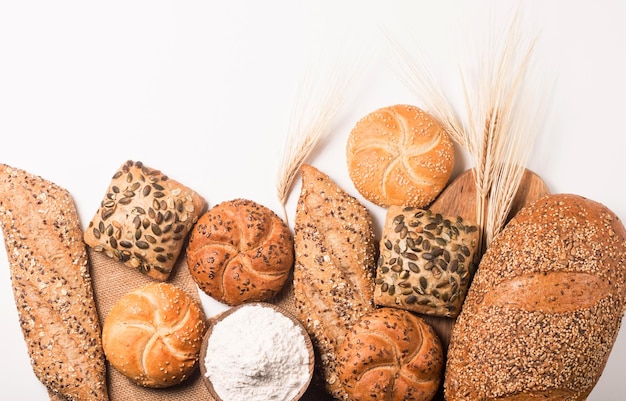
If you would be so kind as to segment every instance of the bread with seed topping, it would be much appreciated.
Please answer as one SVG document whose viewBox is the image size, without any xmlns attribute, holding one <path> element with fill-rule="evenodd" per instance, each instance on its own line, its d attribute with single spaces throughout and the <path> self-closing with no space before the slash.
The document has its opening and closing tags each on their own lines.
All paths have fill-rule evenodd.
<svg viewBox="0 0 626 401">
<path fill-rule="evenodd" d="M 363 316 L 349 333 L 338 352 L 338 371 L 341 382 L 352 399 L 360 401 L 399 400 L 429 401 L 433 399 L 441 383 L 444 361 L 442 346 L 437 335 L 432 327 L 420 317 L 408 311 L 390 307 L 383 307 L 370 312 Z"/>
<path fill-rule="evenodd" d="M 164 388 L 179 384 L 188 379 L 198 366 L 201 343 L 208 326 L 200 304 L 180 288 L 170 283 L 154 282 L 137 288 L 121 297 L 114 305 L 106 316 L 103 326 L 102 339 L 105 355 L 113 367 L 140 386 L 154 388 Z"/>
<path fill-rule="evenodd" d="M 5 165 L 0 165 L 0 221 L 9 263 L 12 285 L 20 323 L 35 375 L 46 386 L 51 398 L 78 401 L 99 401 L 108 400 L 105 359 L 100 336 L 101 332 L 92 285 L 92 278 L 81 227 L 74 200 L 68 191 L 49 181 L 22 170 Z"/>
<path fill-rule="evenodd" d="M 202 291 L 214 298 L 231 306 L 239 305 L 245 302 L 267 301 L 273 297 L 281 290 L 290 274 L 293 266 L 293 238 L 289 229 L 279 216 L 270 209 L 253 201 L 245 199 L 236 199 L 220 203 L 202 215 L 192 230 L 186 252 L 187 263 L 192 277 Z"/>
<path fill-rule="evenodd" d="M 391 206 L 387 211 L 381 242 L 376 274 L 374 300 L 377 305 L 395 307 L 434 316 L 456 317 L 460 311 L 475 270 L 475 256 L 478 246 L 478 230 L 475 224 L 458 216 L 449 216 L 427 210 L 410 207 Z"/>
<path fill-rule="evenodd" d="M 321 385 L 336 398 L 349 399 L 337 372 L 337 351 L 355 323 L 365 314 L 374 309 L 373 298 L 373 277 L 375 265 L 375 247 L 372 217 L 367 209 L 354 197 L 345 192 L 328 176 L 312 166 L 305 164 L 302 168 L 302 187 L 296 210 L 294 233 L 295 239 L 294 295 L 297 315 L 310 335 L 317 354 L 316 377 L 321 378 Z"/>
<path fill-rule="evenodd" d="M 183 247 L 187 236 L 193 225 L 205 210 L 206 202 L 197 192 L 170 178 L 158 170 L 146 166 L 141 162 L 128 160 L 116 171 L 111 180 L 101 204 L 84 233 L 84 241 L 95 251 L 100 252 L 158 281 L 167 281 Z"/>
<path fill-rule="evenodd" d="M 359 193 L 371 202 L 383 207 L 394 205 L 426 208 L 444 188 L 451 176 L 454 165 L 454 148 L 452 140 L 439 123 L 427 113 L 415 106 L 401 104 L 381 108 L 360 119 L 349 134 L 346 149 L 347 164 L 350 177 Z"/>
<path fill-rule="evenodd" d="M 561 194 L 543 197 L 522 209 L 493 241 L 480 263 L 462 310 L 452 331 L 444 382 L 446 401 L 491 400 L 585 400 L 599 379 L 619 330 L 626 303 L 626 231 L 618 216 L 601 204 L 577 195 Z"/>
</svg>

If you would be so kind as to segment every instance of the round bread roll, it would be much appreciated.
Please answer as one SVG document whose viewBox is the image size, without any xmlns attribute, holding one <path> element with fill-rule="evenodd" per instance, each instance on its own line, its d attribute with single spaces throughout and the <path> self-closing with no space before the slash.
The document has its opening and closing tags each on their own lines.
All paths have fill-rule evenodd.
<svg viewBox="0 0 626 401">
<path fill-rule="evenodd" d="M 125 295 L 118 300 L 107 315 L 103 324 L 102 339 L 105 356 L 112 366 L 140 386 L 155 388 L 169 387 L 181 383 L 196 369 L 203 337 L 208 327 L 205 317 L 199 304 L 181 289 L 169 283 L 155 282 L 136 289 Z"/>
<path fill-rule="evenodd" d="M 351 399 L 362 401 L 388 400 L 393 401 L 407 400 L 426 401 L 431 400 L 438 391 L 442 376 L 444 363 L 441 343 L 432 327 L 421 318 L 408 311 L 389 307 L 384 307 L 365 314 L 345 339 L 338 353 L 339 363 L 339 377 Z"/>
<path fill-rule="evenodd" d="M 279 292 L 285 283 L 293 265 L 294 257 L 293 238 L 287 225 L 272 211 L 266 207 L 252 201 L 243 199 L 236 199 L 218 204 L 201 216 L 191 233 L 187 251 L 187 263 L 193 278 L 201 290 L 213 298 L 232 306 L 246 302 L 267 301 Z"/>
<path fill-rule="evenodd" d="M 454 165 L 454 148 L 452 140 L 440 125 L 429 115 L 417 107 L 409 105 L 396 105 L 377 109 L 359 121 L 352 130 L 347 141 L 347 160 L 349 175 L 360 194 L 368 200 L 382 207 L 387 207 L 392 205 L 424 208 L 429 205 L 444 188 L 451 176 Z"/>
</svg>

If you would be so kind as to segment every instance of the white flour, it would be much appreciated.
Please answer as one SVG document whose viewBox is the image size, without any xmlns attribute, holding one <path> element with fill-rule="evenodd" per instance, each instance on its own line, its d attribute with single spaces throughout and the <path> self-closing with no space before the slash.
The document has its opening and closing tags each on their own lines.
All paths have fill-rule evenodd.
<svg viewBox="0 0 626 401">
<path fill-rule="evenodd" d="M 301 329 L 285 316 L 269 307 L 254 304 L 241 307 L 214 326 L 209 342 L 205 360 L 206 374 L 210 379 L 217 394 L 225 401 L 266 401 L 270 400 L 283 401 L 291 400 L 307 382 L 309 369 L 309 357 Z"/>
</svg>

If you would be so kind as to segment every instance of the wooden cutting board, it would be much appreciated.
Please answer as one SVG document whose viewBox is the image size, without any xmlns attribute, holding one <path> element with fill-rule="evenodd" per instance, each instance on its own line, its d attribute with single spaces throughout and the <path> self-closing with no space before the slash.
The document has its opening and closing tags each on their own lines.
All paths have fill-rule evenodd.
<svg viewBox="0 0 626 401">
<path fill-rule="evenodd" d="M 465 219 L 471 219 L 476 213 L 476 188 L 473 174 L 473 170 L 467 170 L 460 175 L 453 181 L 446 188 L 430 206 L 429 209 L 435 212 L 451 216 L 461 216 Z M 523 207 L 529 203 L 550 193 L 546 184 L 539 176 L 530 170 L 526 170 L 523 176 L 517 193 L 513 201 L 511 210 L 506 221 L 507 222 Z M 445 318 L 425 317 L 433 326 L 439 335 L 446 350 L 449 343 L 451 329 L 455 319 Z"/>
<path fill-rule="evenodd" d="M 465 219 L 469 219 L 476 214 L 476 187 L 474 179 L 473 170 L 467 170 L 454 179 L 430 206 L 429 210 L 451 216 L 461 216 Z M 526 170 L 523 176 L 506 221 L 507 223 L 521 208 L 537 199 L 550 194 L 548 187 L 544 181 L 536 174 L 530 170 Z M 439 336 L 446 353 L 449 344 L 451 332 L 456 319 L 421 315 L 425 320 L 431 324 Z M 444 401 L 442 387 L 434 399 L 436 401 Z"/>
</svg>

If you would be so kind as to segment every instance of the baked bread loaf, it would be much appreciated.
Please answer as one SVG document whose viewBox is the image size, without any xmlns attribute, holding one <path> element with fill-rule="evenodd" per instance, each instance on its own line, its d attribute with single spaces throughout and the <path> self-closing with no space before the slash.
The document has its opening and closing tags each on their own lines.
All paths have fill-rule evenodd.
<svg viewBox="0 0 626 401">
<path fill-rule="evenodd" d="M 422 209 L 410 207 L 390 206 L 387 212 L 383 230 L 376 274 L 374 300 L 377 305 L 401 308 L 429 315 L 447 317 L 456 317 L 460 311 L 476 267 L 475 256 L 478 246 L 478 230 L 477 226 L 461 217 L 452 217 Z"/>
<path fill-rule="evenodd" d="M 187 264 L 193 278 L 201 290 L 216 299 L 230 305 L 238 305 L 245 302 L 266 301 L 276 295 L 284 285 L 293 267 L 293 238 L 287 225 L 271 209 L 252 201 L 241 198 L 220 203 L 202 215 L 191 232 L 187 251 Z"/>
<path fill-rule="evenodd" d="M 107 359 L 113 367 L 137 384 L 144 387 L 159 388 L 169 387 L 183 382 L 196 369 L 203 337 L 208 327 L 207 321 L 199 304 L 180 288 L 169 283 L 155 282 L 138 288 L 121 297 L 114 305 L 106 316 L 103 326 L 102 338 L 104 350 Z"/>
<path fill-rule="evenodd" d="M 376 252 L 372 218 L 368 210 L 355 198 L 348 194 L 326 175 L 309 164 L 301 167 L 302 185 L 296 209 L 294 232 L 295 242 L 294 297 L 297 317 L 302 322 L 310 336 L 316 352 L 316 377 L 322 379 L 320 383 L 334 398 L 349 399 L 337 372 L 337 351 L 355 323 L 364 315 L 373 309 L 373 280 Z"/>
<path fill-rule="evenodd" d="M 207 203 L 199 194 L 178 182 L 169 178 L 160 171 L 147 167 L 141 162 L 126 161 L 114 174 L 99 208 L 84 233 L 84 240 L 94 251 L 103 252 L 108 256 L 159 281 L 166 281 L 169 277 L 191 228 L 205 209 Z"/>
<path fill-rule="evenodd" d="M 338 352 L 338 365 L 339 377 L 351 399 L 361 401 L 375 401 L 379 400 L 400 401 L 404 400 L 427 401 L 432 400 L 439 388 L 444 366 L 442 346 L 432 327 L 421 318 L 408 311 L 395 308 L 383 307 L 365 314 L 346 338 Z"/>
<path fill-rule="evenodd" d="M 494 240 L 484 255 L 452 332 L 444 383 L 446 400 L 585 400 L 599 379 L 617 335 L 626 303 L 626 230 L 616 215 L 601 204 L 577 195 L 560 194 L 543 197 L 521 210 Z"/>
<path fill-rule="evenodd" d="M 346 153 L 349 174 L 356 188 L 363 197 L 380 206 L 387 207 L 393 205 L 426 208 L 443 189 L 451 176 L 454 165 L 454 146 L 449 136 L 439 124 L 429 115 L 417 107 L 409 105 L 395 105 L 381 108 L 367 115 L 358 122 L 349 134 Z"/>
<path fill-rule="evenodd" d="M 83 400 L 108 400 L 105 358 L 100 337 L 101 333 L 93 291 L 89 264 L 78 214 L 71 194 L 65 189 L 40 177 L 6 165 L 0 165 L 0 221 L 10 269 L 12 285 L 20 323 L 35 375 L 46 387 L 52 399 Z"/>
</svg>

